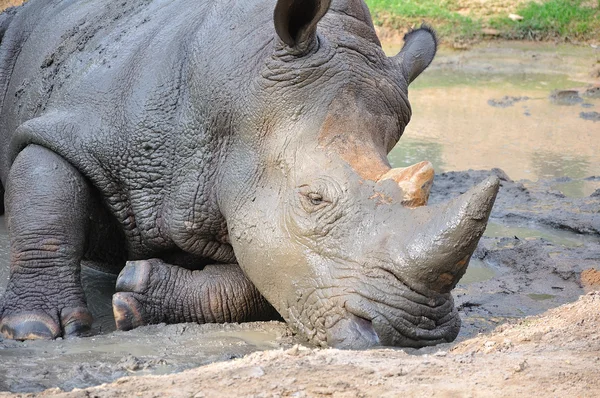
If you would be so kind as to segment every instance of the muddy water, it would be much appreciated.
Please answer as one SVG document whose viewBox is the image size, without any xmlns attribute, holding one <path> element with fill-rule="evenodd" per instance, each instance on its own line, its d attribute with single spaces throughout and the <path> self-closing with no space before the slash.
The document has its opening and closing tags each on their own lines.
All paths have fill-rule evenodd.
<svg viewBox="0 0 600 398">
<path fill-rule="evenodd" d="M 600 172 L 600 124 L 580 117 L 581 112 L 600 111 L 599 99 L 582 97 L 562 105 L 551 94 L 553 90 L 577 88 L 580 94 L 589 82 L 588 69 L 599 56 L 593 49 L 566 47 L 516 45 L 517 49 L 498 44 L 494 49 L 485 47 L 462 53 L 443 52 L 431 68 L 412 86 L 410 97 L 414 111 L 412 121 L 399 144 L 389 156 L 396 167 L 427 159 L 433 162 L 437 172 L 475 168 L 503 168 L 512 179 L 529 179 L 522 185 L 505 183 L 503 189 L 509 196 L 498 199 L 496 211 L 467 271 L 454 293 L 463 324 L 459 340 L 484 332 L 507 320 L 537 313 L 575 299 L 583 290 L 579 276 L 582 270 L 600 266 L 600 238 L 594 234 L 582 235 L 553 226 L 561 223 L 542 223 L 521 208 L 510 192 L 554 192 L 532 198 L 531 206 L 547 207 L 558 215 L 547 203 L 555 203 L 555 197 L 578 198 L 595 205 L 590 196 L 600 188 L 600 179 L 584 179 Z M 256 323 L 241 325 L 154 325 L 127 332 L 115 332 L 110 303 L 115 277 L 84 267 L 82 277 L 90 308 L 95 318 L 92 337 L 57 341 L 17 342 L 0 339 L 0 391 L 37 391 L 54 386 L 69 389 L 103 383 L 125 375 L 168 373 L 211 362 L 238 357 L 253 351 L 289 346 L 295 342 L 283 323 Z M 0 217 L 0 298 L 6 285 L 8 274 L 8 245 L 4 217 Z M 467 188 L 456 186 L 454 177 L 439 175 L 437 185 L 445 188 L 432 194 L 432 201 L 457 195 Z M 471 187 L 477 177 L 467 173 L 463 179 Z M 549 183 L 534 182 L 539 179 L 564 176 Z M 515 221 L 506 216 L 516 212 L 521 215 Z M 524 221 L 528 216 L 535 221 Z"/>
<path fill-rule="evenodd" d="M 576 179 L 600 173 L 600 123 L 582 118 L 582 113 L 593 111 L 600 112 L 600 99 L 585 96 L 585 90 L 591 84 L 600 84 L 600 80 L 591 78 L 590 73 L 600 56 L 600 51 L 587 47 L 521 44 L 504 45 L 495 43 L 466 52 L 454 52 L 442 51 L 431 66 L 411 86 L 409 98 L 413 108 L 413 118 L 400 142 L 388 157 L 394 166 L 404 166 L 423 159 L 432 160 L 437 172 L 454 170 L 502 168 L 512 179 L 537 179 L 567 176 Z M 584 195 L 599 185 L 575 183 L 565 187 L 569 194 Z M 556 101 L 556 90 L 573 90 L 575 98 L 570 101 Z M 398 48 L 388 47 L 388 52 L 393 53 Z"/>
</svg>

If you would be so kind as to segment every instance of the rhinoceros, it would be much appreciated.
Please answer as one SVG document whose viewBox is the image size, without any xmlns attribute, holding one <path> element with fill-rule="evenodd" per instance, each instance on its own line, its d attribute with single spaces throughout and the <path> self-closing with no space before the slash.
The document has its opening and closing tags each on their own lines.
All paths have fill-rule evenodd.
<svg viewBox="0 0 600 398">
<path fill-rule="evenodd" d="M 381 345 L 420 347 L 454 340 L 461 323 L 451 293 L 467 266 L 486 225 L 500 182 L 489 178 L 454 200 L 441 205 L 425 207 L 434 175 L 431 163 L 425 161 L 406 168 L 391 168 L 386 156 L 400 138 L 411 117 L 407 86 L 431 63 L 437 48 L 436 34 L 426 25 L 408 32 L 401 52 L 391 58 L 384 54 L 363 0 L 30 0 L 22 6 L 0 16 L 0 86 L 2 90 L 0 121 L 0 171 L 10 243 L 10 277 L 0 311 L 0 331 L 6 338 L 25 339 L 66 337 L 85 334 L 93 323 L 81 283 L 81 261 L 118 275 L 113 305 L 117 327 L 124 330 L 156 322 L 238 322 L 282 317 L 291 328 L 314 344 L 345 348 L 363 348 Z"/>
</svg>

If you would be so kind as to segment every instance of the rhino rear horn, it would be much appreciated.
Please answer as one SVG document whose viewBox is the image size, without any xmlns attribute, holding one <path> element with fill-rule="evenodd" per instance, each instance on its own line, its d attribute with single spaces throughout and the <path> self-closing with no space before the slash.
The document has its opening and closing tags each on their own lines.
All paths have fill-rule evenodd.
<svg viewBox="0 0 600 398">
<path fill-rule="evenodd" d="M 325 15 L 330 6 L 331 0 L 278 0 L 274 12 L 274 21 L 276 33 L 282 41 L 290 47 L 303 48 L 307 48 L 315 38 L 317 24 L 321 18 Z"/>
<path fill-rule="evenodd" d="M 429 197 L 430 190 L 432 186 L 435 172 L 431 163 L 427 161 L 424 161 L 411 166 L 403 168 L 395 168 L 391 169 L 380 177 L 378 181 L 382 181 L 390 179 L 394 180 L 403 191 L 403 199 L 402 204 L 407 207 L 412 208 L 426 205 Z"/>
<path fill-rule="evenodd" d="M 437 38 L 435 32 L 429 27 L 424 24 L 421 28 L 411 31 L 404 36 L 405 43 L 402 49 L 394 58 L 400 67 L 404 77 L 409 84 L 425 70 L 433 60 L 437 50 Z"/>
</svg>

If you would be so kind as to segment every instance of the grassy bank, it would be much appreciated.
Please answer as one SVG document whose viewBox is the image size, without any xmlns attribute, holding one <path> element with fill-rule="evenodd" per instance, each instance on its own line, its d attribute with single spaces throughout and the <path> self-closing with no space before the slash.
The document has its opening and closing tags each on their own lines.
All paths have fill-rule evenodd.
<svg viewBox="0 0 600 398">
<path fill-rule="evenodd" d="M 443 41 L 451 43 L 471 42 L 486 38 L 496 38 L 522 40 L 554 40 L 572 42 L 593 42 L 600 45 L 600 0 L 365 0 L 371 11 L 374 21 L 377 26 L 395 30 L 405 30 L 413 26 L 417 26 L 424 22 L 431 24 L 438 32 Z M 0 11 L 7 7 L 21 4 L 25 0 L 0 0 Z M 509 18 L 510 13 L 516 15 L 513 19 Z"/>
<path fill-rule="evenodd" d="M 401 29 L 427 22 L 435 27 L 443 39 L 450 42 L 473 41 L 486 37 L 509 39 L 554 40 L 577 42 L 600 41 L 600 0 L 490 0 L 483 2 L 479 0 L 365 0 L 371 10 L 376 25 L 394 29 Z M 512 14 L 512 19 L 508 16 Z"/>
</svg>

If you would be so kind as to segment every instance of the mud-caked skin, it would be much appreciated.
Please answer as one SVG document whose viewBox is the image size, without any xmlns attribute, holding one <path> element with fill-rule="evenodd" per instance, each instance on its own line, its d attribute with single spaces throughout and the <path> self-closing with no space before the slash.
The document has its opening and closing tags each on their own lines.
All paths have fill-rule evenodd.
<svg viewBox="0 0 600 398">
<path fill-rule="evenodd" d="M 17 339 L 50 338 L 86 333 L 92 322 L 80 281 L 80 261 L 91 261 L 104 271 L 120 272 L 113 307 L 118 328 L 127 329 L 151 322 L 229 322 L 268 319 L 281 315 L 292 328 L 316 344 L 358 349 L 380 344 L 418 347 L 454 340 L 461 325 L 450 292 L 463 274 L 485 226 L 498 188 L 498 179 L 488 179 L 452 202 L 426 208 L 434 171 L 428 161 L 403 169 L 391 169 L 386 156 L 400 138 L 411 116 L 406 87 L 432 62 L 436 49 L 436 37 L 428 27 L 409 32 L 400 54 L 388 58 L 382 50 L 364 2 L 357 0 L 252 0 L 245 1 L 163 0 L 31 0 L 0 16 L 0 90 L 0 168 L 11 246 L 11 277 L 0 308 L 0 330 L 4 336 Z"/>
</svg>

